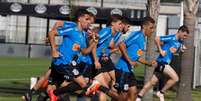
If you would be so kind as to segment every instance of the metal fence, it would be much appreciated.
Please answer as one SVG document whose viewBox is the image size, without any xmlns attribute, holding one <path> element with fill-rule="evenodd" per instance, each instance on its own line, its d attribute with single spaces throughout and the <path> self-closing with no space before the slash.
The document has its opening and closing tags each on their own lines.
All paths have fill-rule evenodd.
<svg viewBox="0 0 201 101">
<path fill-rule="evenodd" d="M 37 58 L 48 58 L 52 57 L 50 55 L 50 48 L 51 50 L 50 46 L 40 45 L 32 45 L 28 44 L 30 45 L 20 44 L 8 44 L 4 43 L 6 44 L 0 44 L 0 50 L 1 48 L 0 56 L 13 56 L 22 57 Z"/>
</svg>

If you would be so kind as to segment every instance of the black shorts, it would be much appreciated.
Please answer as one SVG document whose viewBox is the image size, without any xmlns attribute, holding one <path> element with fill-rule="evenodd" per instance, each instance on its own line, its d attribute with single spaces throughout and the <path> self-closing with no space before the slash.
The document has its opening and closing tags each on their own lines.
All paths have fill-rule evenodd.
<svg viewBox="0 0 201 101">
<path fill-rule="evenodd" d="M 137 83 L 136 80 L 134 73 L 131 72 L 131 73 L 121 71 L 116 69 L 115 72 L 116 82 L 114 86 L 118 91 L 119 92 L 123 92 L 121 91 L 126 92 L 127 92 L 129 88 L 129 87 L 136 86 Z"/>
<path fill-rule="evenodd" d="M 157 62 L 157 66 L 154 71 L 154 76 L 155 74 L 157 78 L 160 79 L 162 77 L 165 66 L 165 65 L 169 64 L 165 62 Z"/>
<path fill-rule="evenodd" d="M 93 77 L 95 77 L 96 70 L 95 69 L 94 65 L 90 64 L 88 64 L 81 62 L 82 63 L 78 64 L 79 69 L 78 69 L 81 75 L 82 75 L 86 78 L 93 79 Z"/>
<path fill-rule="evenodd" d="M 60 86 L 61 83 L 65 80 L 70 82 L 71 81 L 75 78 L 78 78 L 76 77 L 80 76 L 80 71 L 79 73 L 78 67 L 74 67 L 70 65 L 56 65 L 52 64 L 51 67 L 51 72 L 50 76 L 48 80 L 49 84 L 53 85 Z"/>
<path fill-rule="evenodd" d="M 115 69 L 115 66 L 111 59 L 110 60 L 109 56 L 107 60 L 101 59 L 99 61 L 101 65 L 101 67 L 102 68 L 98 69 L 98 73 L 97 74 L 101 73 L 102 72 L 109 72 Z"/>
</svg>

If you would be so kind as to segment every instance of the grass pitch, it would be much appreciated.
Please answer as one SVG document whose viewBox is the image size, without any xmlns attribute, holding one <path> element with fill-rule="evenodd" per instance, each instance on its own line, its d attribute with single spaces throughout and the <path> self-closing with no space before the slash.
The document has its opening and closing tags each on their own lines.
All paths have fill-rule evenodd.
<svg viewBox="0 0 201 101">
<path fill-rule="evenodd" d="M 22 101 L 21 97 L 29 88 L 30 84 L 30 77 L 36 77 L 42 75 L 47 71 L 49 66 L 50 66 L 51 59 L 32 59 L 20 57 L 0 57 L 0 101 Z M 193 101 L 200 101 L 201 97 L 201 88 L 198 88 L 192 91 Z M 144 68 L 140 68 L 140 67 L 135 69 L 136 74 L 137 78 L 139 81 L 143 81 L 143 74 Z M 166 101 L 173 101 L 176 95 L 174 91 L 169 90 L 166 94 L 165 97 L 166 97 Z M 159 101 L 158 99 L 154 97 L 154 101 Z M 74 101 L 75 98 L 73 96 L 72 101 Z"/>
</svg>

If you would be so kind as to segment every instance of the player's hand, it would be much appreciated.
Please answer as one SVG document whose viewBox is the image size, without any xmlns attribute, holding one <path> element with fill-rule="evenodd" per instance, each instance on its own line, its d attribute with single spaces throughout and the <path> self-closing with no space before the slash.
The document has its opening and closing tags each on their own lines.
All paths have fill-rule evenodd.
<svg viewBox="0 0 201 101">
<path fill-rule="evenodd" d="M 183 44 L 180 50 L 182 53 L 186 51 L 184 50 L 187 50 L 187 47 L 184 45 Z"/>
<path fill-rule="evenodd" d="M 154 59 L 151 63 L 152 68 L 153 67 L 156 67 L 157 65 L 157 63 Z"/>
<path fill-rule="evenodd" d="M 94 36 L 93 34 L 93 41 L 97 43 L 98 43 L 99 37 L 99 36 L 95 34 Z"/>
<path fill-rule="evenodd" d="M 135 61 L 131 61 L 130 64 L 131 65 L 136 67 L 137 66 L 137 62 Z"/>
<path fill-rule="evenodd" d="M 96 69 L 100 69 L 101 67 L 101 65 L 99 61 L 98 60 L 94 62 L 95 66 Z"/>
<path fill-rule="evenodd" d="M 163 57 L 164 56 L 166 55 L 166 51 L 162 50 L 161 49 L 160 53 Z"/>
<path fill-rule="evenodd" d="M 89 35 L 91 36 L 93 41 L 97 43 L 99 39 L 99 37 L 98 33 L 92 30 L 88 30 Z"/>
<path fill-rule="evenodd" d="M 112 85 L 111 90 L 115 92 L 119 92 L 118 91 L 116 87 L 118 85 L 114 82 L 116 81 L 112 81 Z"/>
<path fill-rule="evenodd" d="M 57 50 L 52 50 L 52 57 L 54 58 L 58 58 L 60 54 Z"/>
<path fill-rule="evenodd" d="M 54 26 L 56 28 L 63 26 L 63 21 L 60 20 L 56 21 L 56 22 Z"/>
<path fill-rule="evenodd" d="M 132 66 L 136 67 L 134 68 L 139 67 L 139 64 L 137 62 L 136 64 Z"/>
</svg>

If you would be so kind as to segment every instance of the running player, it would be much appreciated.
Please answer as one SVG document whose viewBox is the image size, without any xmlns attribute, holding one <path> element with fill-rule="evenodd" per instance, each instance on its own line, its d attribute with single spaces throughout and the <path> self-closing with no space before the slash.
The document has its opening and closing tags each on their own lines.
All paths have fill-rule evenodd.
<svg viewBox="0 0 201 101">
<path fill-rule="evenodd" d="M 85 37 L 86 33 L 85 30 L 89 28 L 90 24 L 92 23 L 91 19 L 94 19 L 94 15 L 91 13 L 85 10 L 82 10 L 78 11 L 76 20 L 77 22 L 77 26 L 73 28 L 69 29 L 70 28 L 60 28 L 56 29 L 56 28 L 51 31 L 50 30 L 49 36 L 50 44 L 51 42 L 53 61 L 52 59 L 51 72 L 49 79 L 48 93 L 50 98 L 50 101 L 56 101 L 57 99 L 58 98 L 54 95 L 53 90 L 57 87 L 65 80 L 72 80 L 79 84 L 81 87 L 82 88 L 88 87 L 87 86 L 87 84 L 84 78 L 80 73 L 78 70 L 79 67 L 77 67 L 76 61 L 80 54 L 89 54 L 94 46 L 95 46 L 97 42 L 98 41 L 94 39 L 93 43 L 87 48 L 85 47 L 86 42 L 86 38 Z M 56 35 L 64 36 L 63 37 L 63 41 L 61 45 L 57 48 L 56 44 L 55 43 L 55 39 L 54 39 Z"/>
<path fill-rule="evenodd" d="M 181 26 L 176 33 L 177 34 L 172 34 L 164 36 L 158 36 L 155 38 L 156 44 L 159 50 L 160 54 L 157 59 L 157 66 L 154 71 L 154 73 L 151 79 L 145 84 L 143 88 L 139 93 L 137 98 L 136 101 L 141 101 L 141 99 L 147 91 L 153 87 L 157 83 L 160 78 L 160 76 L 165 74 L 165 75 L 169 76 L 170 79 L 167 81 L 163 88 L 159 91 L 158 90 L 156 94 L 160 99 L 160 101 L 164 101 L 164 95 L 165 91 L 171 87 L 177 82 L 178 82 L 179 78 L 177 74 L 171 66 L 169 65 L 173 56 L 173 54 L 179 51 L 182 45 L 182 41 L 188 37 L 189 32 L 188 28 L 184 25 L 185 26 Z"/>
<path fill-rule="evenodd" d="M 51 72 L 51 66 L 46 73 L 40 77 L 38 81 L 33 87 L 32 89 L 25 93 L 26 94 L 22 97 L 26 100 L 24 101 L 31 101 L 32 99 L 32 95 L 34 95 L 38 93 L 37 91 L 40 89 L 44 89 L 45 88 L 46 90 L 48 83 L 48 78 Z M 54 24 L 53 29 L 50 30 L 52 30 L 56 28 L 62 27 L 68 29 L 66 28 L 71 28 L 76 27 L 76 23 L 69 21 L 56 21 L 55 26 Z"/>
<path fill-rule="evenodd" d="M 97 48 L 93 50 L 93 54 L 94 62 L 96 69 L 98 69 L 98 73 L 96 77 L 93 79 L 95 79 L 89 89 L 87 90 L 86 95 L 90 94 L 92 90 L 89 90 L 94 87 L 95 84 L 93 83 L 97 83 L 99 82 L 105 87 L 109 88 L 109 81 L 111 80 L 115 81 L 115 75 L 114 68 L 115 68 L 113 63 L 111 59 L 110 58 L 110 53 L 111 55 L 110 49 L 114 48 L 116 43 L 117 45 L 119 41 L 119 37 L 121 36 L 121 33 L 118 33 L 120 30 L 122 22 L 121 23 L 122 17 L 119 15 L 112 15 L 110 18 L 109 26 L 108 26 L 104 28 L 98 33 L 99 35 L 99 41 L 97 45 Z M 105 94 L 101 92 L 100 95 L 99 99 L 102 101 L 106 101 L 106 96 Z"/>
<path fill-rule="evenodd" d="M 136 81 L 135 75 L 134 75 L 132 66 L 135 66 L 136 62 L 139 62 L 148 65 L 152 65 L 152 62 L 148 62 L 146 61 L 142 58 L 141 57 L 143 53 L 145 45 L 145 36 L 149 37 L 154 31 L 154 29 L 155 21 L 150 17 L 145 17 L 141 25 L 141 30 L 139 31 L 134 31 L 130 33 L 128 37 L 127 36 L 121 44 L 123 44 L 124 49 L 126 49 L 127 54 L 130 59 L 129 61 L 125 59 L 125 54 L 122 56 L 121 56 L 116 65 L 116 82 L 115 87 L 122 96 L 126 98 L 126 101 L 132 101 L 136 99 L 137 92 Z M 130 26 L 126 23 L 124 24 L 126 30 L 127 28 L 127 26 Z"/>
</svg>

